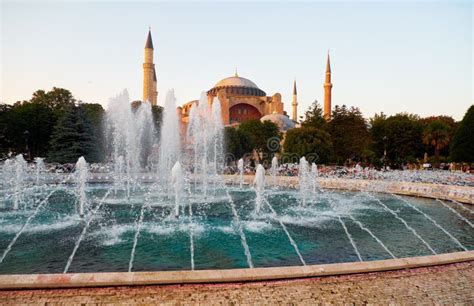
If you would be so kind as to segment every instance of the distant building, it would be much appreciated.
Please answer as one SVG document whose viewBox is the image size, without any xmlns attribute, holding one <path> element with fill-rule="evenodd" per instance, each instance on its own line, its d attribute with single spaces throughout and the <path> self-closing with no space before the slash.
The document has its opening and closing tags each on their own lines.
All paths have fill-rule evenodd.
<svg viewBox="0 0 474 306">
<path fill-rule="evenodd" d="M 225 125 L 238 125 L 244 121 L 253 119 L 262 120 L 268 120 L 272 121 L 278 125 L 282 131 L 295 127 L 298 120 L 298 100 L 297 96 L 296 79 L 294 82 L 293 87 L 291 120 L 284 111 L 284 104 L 280 93 L 275 93 L 269 96 L 252 81 L 246 78 L 240 77 L 236 71 L 235 75 L 223 79 L 216 83 L 212 88 L 207 91 L 208 103 L 211 106 L 216 96 L 221 103 L 222 120 Z M 144 76 L 143 83 L 143 101 L 148 101 L 153 105 L 157 105 L 157 95 L 158 97 L 156 72 L 153 60 L 153 44 L 151 34 L 151 30 L 149 30 L 145 46 L 145 53 L 143 67 Z M 332 88 L 329 52 L 327 58 L 325 81 L 324 86 L 324 117 L 329 121 L 331 114 L 331 94 Z M 191 107 L 200 102 L 197 100 L 193 100 L 177 108 L 182 122 L 186 125 L 189 120 L 189 115 Z"/>
<path fill-rule="evenodd" d="M 210 106 L 216 96 L 221 103 L 222 119 L 224 125 L 237 125 L 247 120 L 255 119 L 259 119 L 266 115 L 274 113 L 284 115 L 284 105 L 281 99 L 281 94 L 276 93 L 271 96 L 267 96 L 265 92 L 258 87 L 255 83 L 248 79 L 240 77 L 237 73 L 233 76 L 225 78 L 216 83 L 214 87 L 207 91 L 208 102 Z M 191 107 L 198 102 L 196 99 L 185 104 L 181 108 L 181 116 L 183 122 L 188 122 L 188 118 Z"/>
</svg>

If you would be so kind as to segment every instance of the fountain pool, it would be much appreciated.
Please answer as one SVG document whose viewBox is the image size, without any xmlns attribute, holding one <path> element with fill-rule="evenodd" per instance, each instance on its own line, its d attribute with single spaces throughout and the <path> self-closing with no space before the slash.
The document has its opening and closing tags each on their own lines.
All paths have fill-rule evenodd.
<svg viewBox="0 0 474 306">
<path fill-rule="evenodd" d="M 305 196 L 303 206 L 300 192 L 294 189 L 270 187 L 263 194 L 260 212 L 255 212 L 256 190 L 250 186 L 221 185 L 204 195 L 201 185 L 187 184 L 177 207 L 174 197 L 155 184 L 139 184 L 127 199 L 127 187 L 116 189 L 116 184 L 87 184 L 84 190 L 88 200 L 83 219 L 78 216 L 76 196 L 71 196 L 75 186 L 60 185 L 30 192 L 28 203 L 15 210 L 13 197 L 0 203 L 0 250 L 4 250 L 0 265 L 0 274 L 54 273 L 73 272 L 106 272 L 189 270 L 287 266 L 375 260 L 438 254 L 474 249 L 474 240 L 472 224 L 472 211 L 467 205 L 464 209 L 448 201 L 443 202 L 465 218 L 463 219 L 436 200 L 392 195 L 383 193 L 322 190 Z M 25 222 L 35 212 L 37 213 L 25 227 Z M 21 230 L 16 242 L 10 245 Z M 180 212 L 176 218 L 176 208 Z"/>
</svg>

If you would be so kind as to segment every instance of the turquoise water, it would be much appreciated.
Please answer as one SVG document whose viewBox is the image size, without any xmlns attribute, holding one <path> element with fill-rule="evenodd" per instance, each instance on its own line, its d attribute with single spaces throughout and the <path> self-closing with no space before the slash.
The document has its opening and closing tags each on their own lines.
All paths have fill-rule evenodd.
<svg viewBox="0 0 474 306">
<path fill-rule="evenodd" d="M 110 192 L 92 221 L 72 261 L 69 272 L 83 272 L 128 271 L 130 258 L 142 206 L 146 204 L 133 262 L 133 271 L 191 270 L 191 254 L 189 204 L 192 208 L 195 269 L 248 268 L 247 260 L 234 217 L 224 189 L 218 189 L 210 196 L 204 198 L 202 190 L 196 189 L 182 199 L 181 215 L 177 219 L 171 216 L 174 209 L 174 200 L 155 190 L 150 191 L 150 185 L 135 189 L 127 201 L 124 191 Z M 385 246 L 398 258 L 433 254 L 401 221 L 397 219 L 366 193 L 324 190 L 314 194 L 305 207 L 301 205 L 298 191 L 289 189 L 268 191 L 265 197 L 278 215 L 273 215 L 266 204 L 260 214 L 254 214 L 255 192 L 250 188 L 227 187 L 228 191 L 234 202 L 250 252 L 254 267 L 289 266 L 302 264 L 280 222 L 284 224 L 306 264 L 332 263 L 358 261 L 358 256 L 337 216 L 340 216 L 364 261 L 392 258 L 377 241 L 352 220 L 350 216 L 359 221 L 382 241 Z M 25 228 L 0 265 L 0 274 L 33 273 L 62 273 L 86 222 L 76 216 L 76 197 L 72 188 L 62 187 L 53 193 L 44 206 Z M 467 249 L 474 250 L 474 236 L 472 206 L 463 207 L 448 201 L 444 202 L 469 221 L 471 225 L 435 200 L 409 197 L 402 197 L 428 215 L 443 227 Z M 463 250 L 457 243 L 421 214 L 392 195 L 370 193 L 405 220 L 438 254 Z M 40 202 L 51 189 L 31 192 L 18 211 L 13 211 L 11 199 L 0 202 L 0 255 L 4 251 Z M 88 186 L 89 209 L 95 208 L 112 185 L 94 185 Z"/>
</svg>

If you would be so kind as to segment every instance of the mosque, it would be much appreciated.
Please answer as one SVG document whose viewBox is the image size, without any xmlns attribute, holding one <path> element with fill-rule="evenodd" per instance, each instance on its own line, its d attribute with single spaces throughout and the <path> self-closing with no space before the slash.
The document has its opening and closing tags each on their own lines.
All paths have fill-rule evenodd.
<svg viewBox="0 0 474 306">
<path fill-rule="evenodd" d="M 268 120 L 274 122 L 279 128 L 283 132 L 295 127 L 298 121 L 298 99 L 297 95 L 296 80 L 293 84 L 293 92 L 291 106 L 291 119 L 284 110 L 284 104 L 280 93 L 275 93 L 269 96 L 252 81 L 246 78 L 239 76 L 236 71 L 234 76 L 227 77 L 217 82 L 212 88 L 207 91 L 208 104 L 211 106 L 216 96 L 221 103 L 222 117 L 223 125 L 238 125 L 246 120 L 257 119 L 263 121 Z M 145 46 L 145 53 L 143 67 L 144 76 L 143 89 L 143 101 L 149 101 L 152 105 L 156 105 L 158 93 L 157 88 L 157 81 L 155 67 L 153 60 L 153 43 L 150 29 Z M 325 118 L 329 121 L 331 113 L 331 93 L 332 87 L 331 78 L 330 59 L 328 53 L 324 89 L 324 108 L 323 113 Z M 193 100 L 177 108 L 182 123 L 187 126 L 191 107 L 199 102 L 199 100 Z"/>
</svg>

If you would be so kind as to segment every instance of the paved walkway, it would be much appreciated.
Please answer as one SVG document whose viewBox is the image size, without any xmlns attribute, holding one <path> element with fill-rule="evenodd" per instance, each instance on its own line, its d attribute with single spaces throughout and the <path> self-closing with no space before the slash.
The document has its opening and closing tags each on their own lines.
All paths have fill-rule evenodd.
<svg viewBox="0 0 474 306">
<path fill-rule="evenodd" d="M 332 304 L 447 304 L 474 305 L 474 262 L 468 262 L 442 266 L 387 272 L 282 281 L 230 284 L 145 286 L 68 289 L 0 291 L 0 305 L 21 304 L 37 304 L 46 305 L 62 304 L 66 305 L 79 304 L 180 304 L 201 304 L 205 305 L 216 304 L 299 304 L 314 305 L 315 303 Z"/>
</svg>

